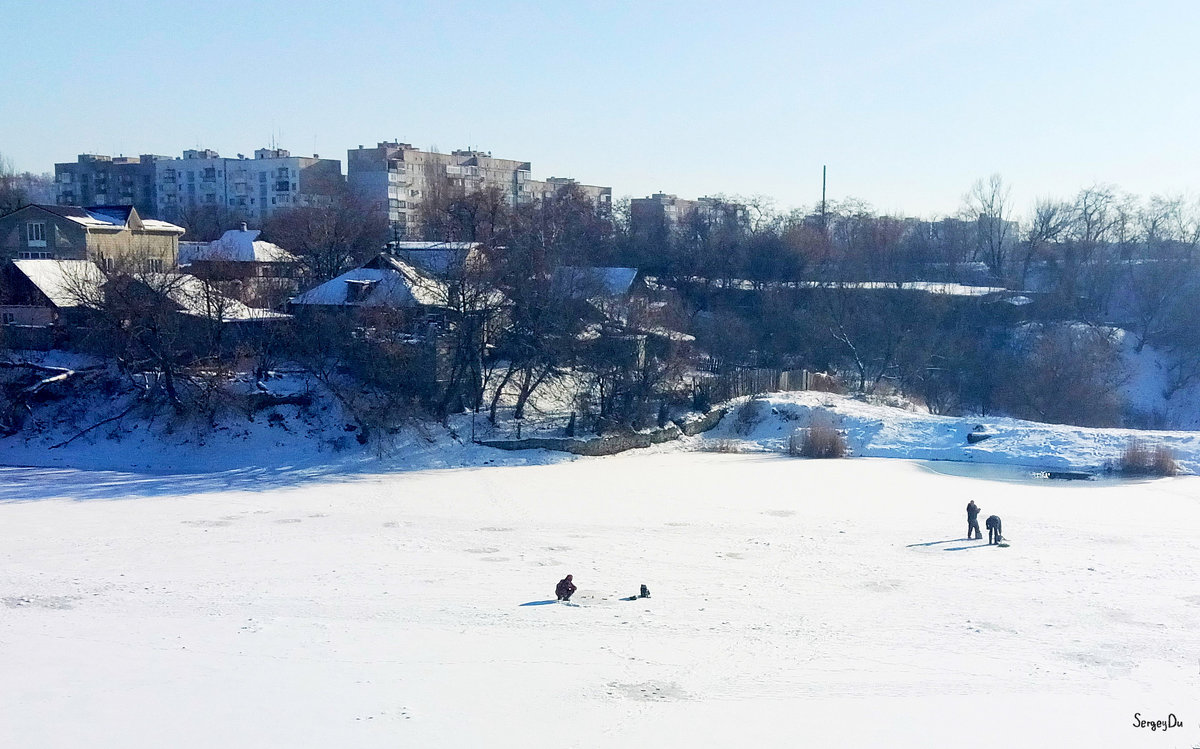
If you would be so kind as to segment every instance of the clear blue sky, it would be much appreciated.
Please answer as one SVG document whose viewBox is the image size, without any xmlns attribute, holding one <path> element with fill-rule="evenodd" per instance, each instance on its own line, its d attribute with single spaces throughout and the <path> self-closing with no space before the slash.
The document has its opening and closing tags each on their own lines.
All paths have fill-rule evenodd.
<svg viewBox="0 0 1200 749">
<path fill-rule="evenodd" d="M 786 2 L 307 2 L 79 2 L 6 2 L 0 58 L 0 151 L 20 170 L 45 171 L 81 152 L 178 154 L 183 148 L 210 147 L 230 156 L 264 146 L 274 135 L 282 148 L 345 160 L 345 149 L 390 138 L 444 150 L 470 146 L 533 162 L 534 177 L 561 176 L 612 186 L 619 197 L 663 190 L 687 197 L 716 193 L 765 194 L 785 208 L 819 200 L 821 165 L 829 165 L 831 198 L 859 197 L 881 210 L 917 215 L 952 212 L 973 180 L 999 171 L 1012 186 L 1019 209 L 1041 195 L 1067 196 L 1098 181 L 1141 194 L 1193 192 L 1200 175 L 1197 147 L 1200 5 L 1193 2 Z"/>
</svg>

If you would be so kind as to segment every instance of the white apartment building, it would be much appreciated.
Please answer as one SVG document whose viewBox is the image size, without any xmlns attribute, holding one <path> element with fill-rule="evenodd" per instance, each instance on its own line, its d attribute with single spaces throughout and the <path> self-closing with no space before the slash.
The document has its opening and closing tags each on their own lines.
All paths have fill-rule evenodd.
<svg viewBox="0 0 1200 749">
<path fill-rule="evenodd" d="M 258 149 L 251 160 L 239 154 L 237 158 L 222 158 L 216 151 L 206 150 L 185 150 L 181 159 L 159 159 L 154 163 L 158 215 L 176 221 L 190 209 L 207 207 L 218 208 L 239 215 L 252 224 L 259 224 L 277 211 L 302 205 L 317 205 L 329 202 L 343 184 L 339 160 L 293 156 L 285 149 Z"/>
</svg>

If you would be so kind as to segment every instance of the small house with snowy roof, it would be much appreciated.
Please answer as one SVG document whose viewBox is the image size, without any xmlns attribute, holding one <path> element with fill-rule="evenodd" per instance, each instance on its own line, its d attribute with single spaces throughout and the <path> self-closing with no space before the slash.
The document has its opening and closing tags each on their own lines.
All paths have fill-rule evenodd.
<svg viewBox="0 0 1200 749">
<path fill-rule="evenodd" d="M 356 310 L 369 309 L 414 309 L 437 310 L 450 306 L 450 289 L 448 284 L 398 258 L 385 254 L 380 254 L 365 264 L 346 272 L 298 295 L 291 300 L 292 309 Z"/>
<path fill-rule="evenodd" d="M 199 277 L 217 280 L 229 280 L 253 278 L 288 278 L 296 276 L 300 261 L 294 255 L 276 244 L 260 239 L 261 231 L 248 229 L 246 224 L 242 223 L 240 229 L 227 230 L 219 239 L 211 242 L 180 242 L 179 253 L 179 264 L 188 268 L 190 273 Z"/>
<path fill-rule="evenodd" d="M 163 221 L 141 218 L 134 206 L 82 206 L 26 205 L 0 218 L 0 256 L 6 259 L 47 259 L 91 261 L 104 268 L 127 265 L 160 271 L 175 267 L 178 259 L 179 239 L 185 231 L 182 227 Z"/>
</svg>

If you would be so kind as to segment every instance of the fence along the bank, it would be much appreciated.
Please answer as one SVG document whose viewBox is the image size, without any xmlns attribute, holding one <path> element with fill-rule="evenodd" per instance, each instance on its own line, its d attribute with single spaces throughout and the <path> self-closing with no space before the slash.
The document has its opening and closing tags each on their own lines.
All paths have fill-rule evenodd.
<svg viewBox="0 0 1200 749">
<path fill-rule="evenodd" d="M 809 390 L 811 382 L 811 373 L 805 369 L 772 369 L 745 368 L 733 370 L 710 378 L 694 380 L 694 388 L 705 393 L 712 404 L 743 396 L 762 393 Z"/>
</svg>

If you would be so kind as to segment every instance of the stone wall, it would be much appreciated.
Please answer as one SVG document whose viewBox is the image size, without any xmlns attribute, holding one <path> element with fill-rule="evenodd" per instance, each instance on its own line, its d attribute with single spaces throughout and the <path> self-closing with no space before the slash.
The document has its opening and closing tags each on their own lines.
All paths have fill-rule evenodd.
<svg viewBox="0 0 1200 749">
<path fill-rule="evenodd" d="M 685 420 L 681 423 L 677 421 L 684 435 L 691 436 L 710 430 L 716 427 L 729 409 L 720 407 L 712 410 L 703 416 L 689 420 Z"/>
</svg>

